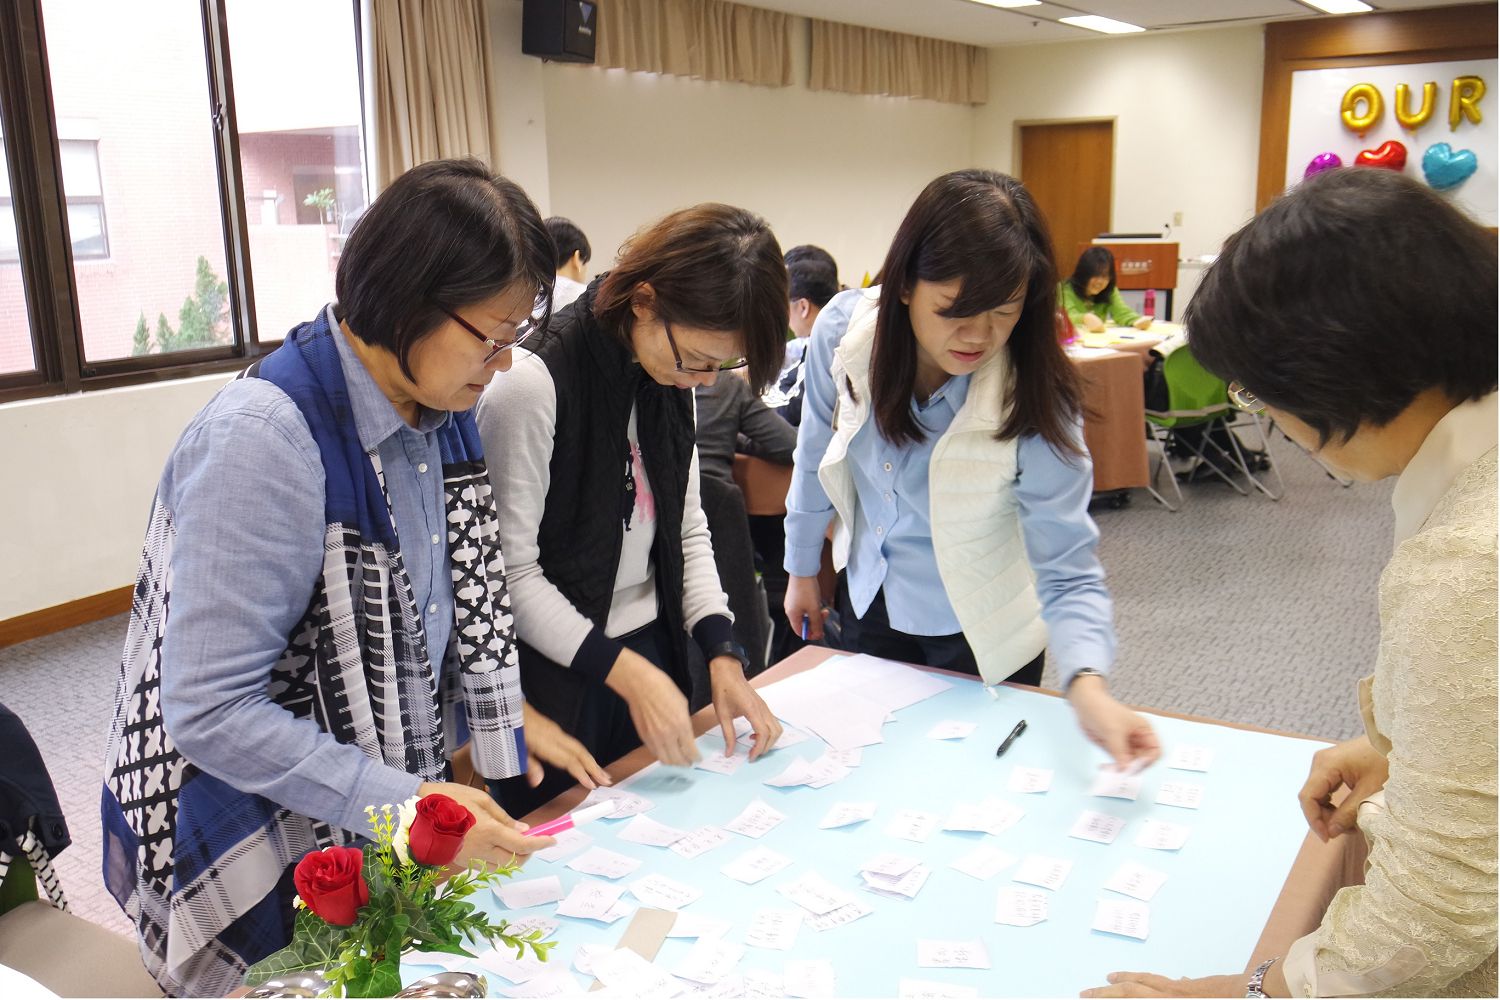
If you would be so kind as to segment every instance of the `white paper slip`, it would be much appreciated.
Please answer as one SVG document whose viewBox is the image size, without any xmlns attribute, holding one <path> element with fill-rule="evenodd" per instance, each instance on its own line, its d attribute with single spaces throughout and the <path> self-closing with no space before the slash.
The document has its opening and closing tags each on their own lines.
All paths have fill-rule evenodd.
<svg viewBox="0 0 1500 1000">
<path fill-rule="evenodd" d="M 403 954 L 401 960 L 403 964 L 438 966 L 448 971 L 456 971 L 476 961 L 467 955 L 459 955 L 445 952 L 425 951 L 411 951 Z"/>
<path fill-rule="evenodd" d="M 917 944 L 917 966 L 927 968 L 958 968 L 991 969 L 991 963 L 983 942 L 979 940 L 962 940 L 958 941 L 927 939 L 918 939 Z"/>
<path fill-rule="evenodd" d="M 822 915 L 846 905 L 858 903 L 854 896 L 814 872 L 807 872 L 795 880 L 776 887 L 777 892 L 813 914 Z"/>
<path fill-rule="evenodd" d="M 1025 857 L 1012 877 L 1014 881 L 1036 885 L 1053 890 L 1060 888 L 1070 872 L 1074 862 L 1070 860 L 1033 854 Z"/>
<path fill-rule="evenodd" d="M 726 775 L 732 775 L 748 761 L 747 755 L 741 754 L 726 756 L 721 750 L 716 752 L 704 754 L 693 766 L 698 769 Z"/>
<path fill-rule="evenodd" d="M 1177 824 L 1156 820 L 1148 819 L 1134 841 L 1137 846 L 1159 850 L 1174 851 L 1181 849 L 1191 833 L 1191 828 Z"/>
<path fill-rule="evenodd" d="M 845 925 L 874 912 L 872 908 L 862 902 L 857 900 L 823 914 L 804 916 L 804 922 L 817 931 L 826 931 Z"/>
<path fill-rule="evenodd" d="M 666 909 L 677 910 L 696 901 L 703 896 L 702 891 L 693 886 L 678 882 L 660 874 L 653 873 L 626 885 L 634 897 L 645 905 Z"/>
<path fill-rule="evenodd" d="M 899 878 L 920 864 L 919 858 L 887 852 L 883 852 L 865 861 L 860 867 L 860 872 Z"/>
<path fill-rule="evenodd" d="M 746 969 L 742 975 L 743 992 L 741 996 L 746 1000 L 780 1000 L 785 996 L 784 981 L 782 975 L 763 969 Z"/>
<path fill-rule="evenodd" d="M 732 928 L 732 922 L 720 918 L 686 912 L 679 912 L 667 934 L 669 938 L 725 937 Z"/>
<path fill-rule="evenodd" d="M 930 875 L 930 871 L 925 865 L 918 865 L 901 877 L 886 876 L 868 872 L 861 873 L 867 890 L 878 894 L 895 898 L 913 899 L 918 894 Z"/>
<path fill-rule="evenodd" d="M 963 740 L 973 733 L 977 727 L 976 723 L 957 720 L 943 720 L 934 725 L 927 733 L 927 738 L 940 741 L 951 740 Z"/>
<path fill-rule="evenodd" d="M 886 833 L 891 836 L 920 843 L 926 842 L 937 829 L 941 821 L 939 817 L 933 814 L 911 809 L 901 809 L 886 827 Z"/>
<path fill-rule="evenodd" d="M 1114 843 L 1127 822 L 1124 818 L 1094 811 L 1084 811 L 1075 822 L 1069 833 L 1070 837 L 1106 844 Z"/>
<path fill-rule="evenodd" d="M 1014 856 L 996 848 L 982 845 L 952 861 L 948 867 L 982 881 L 992 877 L 1017 860 Z"/>
<path fill-rule="evenodd" d="M 786 963 L 783 974 L 784 989 L 787 996 L 801 998 L 824 998 L 836 996 L 836 975 L 832 963 L 825 959 L 791 961 Z"/>
<path fill-rule="evenodd" d="M 522 957 L 517 957 L 514 951 L 508 947 L 503 950 L 492 948 L 477 953 L 474 961 L 486 970 L 500 976 L 513 984 L 519 985 L 524 984 L 538 976 L 548 969 L 549 965 L 529 952 Z"/>
<path fill-rule="evenodd" d="M 507 909 L 521 909 L 558 901 L 564 898 L 564 892 L 560 878 L 555 875 L 517 882 L 506 882 L 494 887 L 494 893 Z"/>
<path fill-rule="evenodd" d="M 785 749 L 815 738 L 810 734 L 790 725 L 786 725 L 772 750 L 778 750 Z M 736 720 L 737 732 L 741 722 L 745 723 L 746 731 L 740 734 L 739 742 L 752 746 L 754 741 L 748 730 L 749 723 L 742 718 Z"/>
<path fill-rule="evenodd" d="M 1034 768 L 1019 766 L 1015 766 L 1012 771 L 1009 780 L 1008 787 L 1012 791 L 1030 794 L 1044 793 L 1049 790 L 1053 775 L 1053 771 L 1049 769 Z"/>
<path fill-rule="evenodd" d="M 1195 783 L 1172 781 L 1165 781 L 1160 785 L 1155 802 L 1160 804 L 1188 809 L 1198 809 L 1201 804 L 1204 791 L 1204 787 Z"/>
<path fill-rule="evenodd" d="M 979 988 L 956 984 L 943 983 L 904 977 L 898 983 L 898 1000 L 978 1000 Z"/>
<path fill-rule="evenodd" d="M 590 976 L 594 975 L 593 961 L 599 956 L 615 950 L 612 945 L 599 945 L 581 944 L 575 951 L 572 961 L 572 965 L 579 973 Z"/>
<path fill-rule="evenodd" d="M 1167 766 L 1174 769 L 1204 772 L 1209 771 L 1215 753 L 1210 748 L 1198 746 L 1181 745 L 1174 748 L 1167 760 Z"/>
<path fill-rule="evenodd" d="M 1149 907 L 1142 902 L 1114 899 L 1102 899 L 1098 902 L 1092 926 L 1093 930 L 1145 940 L 1149 933 Z"/>
<path fill-rule="evenodd" d="M 591 879 L 582 879 L 559 905 L 556 912 L 559 916 L 574 917 L 586 919 L 608 920 L 623 891 L 622 886 Z"/>
<path fill-rule="evenodd" d="M 625 995 L 644 998 L 672 997 L 683 992 L 683 984 L 670 975 L 666 970 L 655 966 L 634 951 L 622 948 L 598 955 L 593 962 L 596 977 L 604 985 Z"/>
<path fill-rule="evenodd" d="M 752 838 L 760 838 L 786 819 L 785 815 L 764 801 L 757 798 L 750 803 L 735 819 L 724 825 L 725 830 Z"/>
<path fill-rule="evenodd" d="M 539 932 L 535 940 L 543 940 L 551 936 L 559 926 L 559 922 L 555 919 L 542 915 L 530 915 L 514 919 L 507 919 L 507 925 L 506 932 L 512 936 L 524 937 L 534 932 Z"/>
<path fill-rule="evenodd" d="M 638 815 L 618 831 L 619 840 L 650 846 L 667 847 L 687 836 L 688 831 L 669 826 L 644 815 Z"/>
<path fill-rule="evenodd" d="M 867 821 L 873 817 L 877 809 L 877 802 L 839 802 L 834 804 L 819 822 L 819 829 L 832 829 Z"/>
<path fill-rule="evenodd" d="M 1147 868 L 1135 862 L 1126 862 L 1105 883 L 1104 888 L 1145 901 L 1150 901 L 1168 878 L 1166 873 Z"/>
<path fill-rule="evenodd" d="M 1047 919 L 1049 905 L 1047 895 L 1038 891 L 1010 887 L 1000 889 L 997 897 L 996 922 L 1002 924 L 1021 927 L 1032 926 Z"/>
<path fill-rule="evenodd" d="M 863 748 L 855 748 L 838 750 L 830 748 L 821 756 L 844 767 L 851 768 L 859 766 L 862 762 Z"/>
<path fill-rule="evenodd" d="M 533 858 L 550 863 L 561 860 L 584 849 L 593 842 L 593 838 L 582 829 L 574 828 L 552 835 L 556 841 L 553 846 L 533 853 Z"/>
<path fill-rule="evenodd" d="M 672 971 L 675 976 L 705 985 L 717 984 L 732 973 L 744 954 L 744 946 L 717 938 L 707 937 L 698 939 Z"/>
<path fill-rule="evenodd" d="M 615 902 L 600 920 L 607 924 L 612 924 L 632 915 L 637 908 L 623 900 Z"/>
<path fill-rule="evenodd" d="M 716 984 L 708 985 L 696 983 L 678 977 L 678 982 L 683 983 L 686 988 L 681 996 L 685 998 L 697 998 L 697 1000 L 746 1000 L 748 994 L 741 975 L 732 971 Z M 602 1000 L 608 1000 L 607 996 Z"/>
<path fill-rule="evenodd" d="M 614 811 L 608 816 L 603 818 L 609 820 L 619 820 L 643 813 L 653 808 L 655 803 L 645 797 L 621 788 L 612 787 L 606 788 L 600 787 L 590 791 L 578 808 L 608 800 L 615 802 Z"/>
<path fill-rule="evenodd" d="M 1140 775 L 1105 769 L 1098 772 L 1091 786 L 1090 795 L 1117 798 L 1133 801 L 1139 796 L 1143 780 Z"/>
<path fill-rule="evenodd" d="M 863 654 L 827 661 L 817 669 L 829 680 L 839 687 L 858 689 L 865 698 L 882 706 L 886 712 L 893 712 L 917 703 L 951 688 L 952 684 L 933 674 L 911 669 L 907 664 Z"/>
<path fill-rule="evenodd" d="M 801 757 L 793 757 L 783 770 L 770 778 L 765 779 L 763 783 L 775 787 L 792 787 L 806 784 L 808 780 L 809 762 Z"/>
<path fill-rule="evenodd" d="M 978 803 L 957 803 L 943 824 L 943 830 L 966 832 L 981 832 L 998 835 L 1018 822 L 1025 814 L 1025 810 L 999 799 L 988 798 Z"/>
<path fill-rule="evenodd" d="M 763 949 L 788 950 L 792 948 L 803 919 L 803 911 L 790 908 L 767 908 L 757 909 L 752 915 L 750 926 L 743 939 L 747 946 Z"/>
<path fill-rule="evenodd" d="M 634 872 L 643 864 L 640 860 L 600 847 L 595 846 L 567 862 L 566 867 L 584 874 L 598 876 L 611 879 L 617 879 Z"/>
<path fill-rule="evenodd" d="M 508 988 L 499 986 L 498 991 L 503 996 L 527 1000 L 542 1000 L 546 998 L 582 996 L 585 988 L 569 971 L 555 963 L 525 984 Z"/>
<path fill-rule="evenodd" d="M 722 828 L 711 825 L 705 825 L 691 831 L 684 837 L 670 845 L 669 849 L 683 858 L 692 859 L 731 840 L 729 833 Z"/>
<path fill-rule="evenodd" d="M 743 854 L 722 868 L 721 873 L 737 881 L 747 884 L 754 884 L 773 874 L 782 870 L 792 864 L 792 859 L 775 851 L 762 847 L 757 847 Z"/>
<path fill-rule="evenodd" d="M 844 753 L 848 751 L 831 751 L 808 764 L 804 776 L 805 784 L 813 788 L 822 788 L 849 776 L 852 772 L 851 768 L 840 763 L 831 755 L 835 753 Z"/>
</svg>

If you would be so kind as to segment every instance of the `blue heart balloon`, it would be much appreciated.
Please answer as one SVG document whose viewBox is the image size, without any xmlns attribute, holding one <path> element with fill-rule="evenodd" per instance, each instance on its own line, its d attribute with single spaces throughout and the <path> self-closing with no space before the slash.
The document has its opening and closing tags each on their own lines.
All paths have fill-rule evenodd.
<svg viewBox="0 0 1500 1000">
<path fill-rule="evenodd" d="M 1475 173 L 1477 169 L 1477 158 L 1474 152 L 1468 149 L 1454 151 L 1447 142 L 1439 142 L 1427 148 L 1422 157 L 1422 170 L 1427 181 L 1433 189 L 1444 190 L 1456 187 Z"/>
</svg>

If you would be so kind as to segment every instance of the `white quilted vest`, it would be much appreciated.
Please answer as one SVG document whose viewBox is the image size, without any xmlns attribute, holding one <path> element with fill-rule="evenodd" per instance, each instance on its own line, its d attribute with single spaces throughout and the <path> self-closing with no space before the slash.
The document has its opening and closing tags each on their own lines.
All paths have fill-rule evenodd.
<svg viewBox="0 0 1500 1000">
<path fill-rule="evenodd" d="M 929 468 L 931 522 L 936 563 L 948 597 L 986 683 L 1001 683 L 1046 648 L 1047 635 L 1022 537 L 1013 485 L 1017 476 L 1017 442 L 994 440 L 1007 412 L 1008 354 L 1002 350 L 972 376 L 965 402 L 934 448 Z M 851 523 L 858 503 L 847 453 L 850 441 L 870 417 L 869 373 L 879 296 L 879 287 L 865 290 L 833 359 L 832 374 L 837 395 L 832 439 L 819 466 L 819 478 L 837 513 L 833 546 L 835 567 L 842 570 L 848 562 Z"/>
</svg>

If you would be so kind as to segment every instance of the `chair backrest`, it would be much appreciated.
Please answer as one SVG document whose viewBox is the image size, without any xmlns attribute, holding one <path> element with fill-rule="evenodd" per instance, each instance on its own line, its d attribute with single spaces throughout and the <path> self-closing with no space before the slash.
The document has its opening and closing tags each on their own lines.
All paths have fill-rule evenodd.
<svg viewBox="0 0 1500 1000">
<path fill-rule="evenodd" d="M 1191 426 L 1209 422 L 1221 417 L 1231 410 L 1226 383 L 1202 367 L 1186 346 L 1181 346 L 1170 352 L 1163 360 L 1161 371 L 1167 387 L 1168 405 L 1166 410 L 1146 409 L 1146 418 L 1160 426 L 1169 428 Z"/>
</svg>

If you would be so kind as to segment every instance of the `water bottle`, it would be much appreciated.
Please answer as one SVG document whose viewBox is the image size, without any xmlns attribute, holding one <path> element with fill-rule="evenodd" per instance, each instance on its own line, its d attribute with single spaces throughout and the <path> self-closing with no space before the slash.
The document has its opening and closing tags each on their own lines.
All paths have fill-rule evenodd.
<svg viewBox="0 0 1500 1000">
<path fill-rule="evenodd" d="M 1156 299 L 1156 290 L 1153 288 L 1149 288 L 1144 291 L 1143 314 L 1157 319 L 1155 309 Z"/>
</svg>

